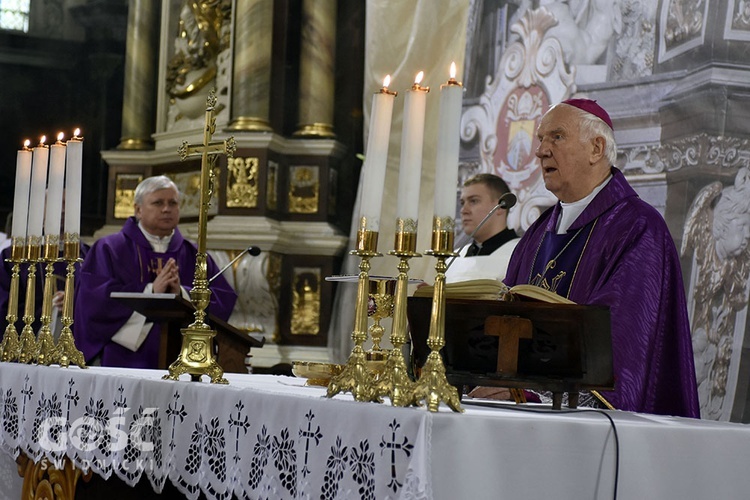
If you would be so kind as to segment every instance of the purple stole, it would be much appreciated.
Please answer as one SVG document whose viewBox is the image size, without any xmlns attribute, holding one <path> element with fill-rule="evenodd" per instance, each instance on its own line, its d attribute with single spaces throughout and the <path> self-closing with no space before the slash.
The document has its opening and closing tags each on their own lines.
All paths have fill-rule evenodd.
<svg viewBox="0 0 750 500">
<path fill-rule="evenodd" d="M 528 283 L 556 293 L 563 297 L 568 298 L 572 284 L 575 278 L 579 263 L 584 253 L 591 234 L 598 219 L 595 219 L 577 230 L 572 230 L 562 234 L 557 234 L 553 231 L 546 231 L 536 253 L 528 279 Z"/>
</svg>

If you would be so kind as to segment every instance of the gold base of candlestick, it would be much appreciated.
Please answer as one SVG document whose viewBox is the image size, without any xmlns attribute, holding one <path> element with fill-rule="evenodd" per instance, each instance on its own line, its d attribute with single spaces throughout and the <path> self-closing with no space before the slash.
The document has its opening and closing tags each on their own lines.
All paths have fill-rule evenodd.
<svg viewBox="0 0 750 500">
<path fill-rule="evenodd" d="M 14 324 L 9 322 L 6 328 L 2 342 L 0 345 L 0 360 L 4 362 L 9 362 L 16 361 L 19 354 L 20 342 L 18 334 Z"/>
<path fill-rule="evenodd" d="M 39 330 L 37 341 L 37 349 L 34 358 L 36 364 L 46 366 L 57 363 L 57 351 L 54 339 L 48 324 Z"/>
<path fill-rule="evenodd" d="M 71 328 L 73 324 L 74 286 L 75 264 L 81 262 L 80 255 L 80 237 L 78 233 L 71 233 L 65 232 L 63 240 L 63 259 L 66 263 L 66 274 L 61 322 L 63 326 L 56 348 L 56 362 L 65 369 L 71 365 L 83 368 L 87 368 L 83 354 L 76 346 Z"/>
<path fill-rule="evenodd" d="M 168 368 L 169 374 L 164 376 L 163 379 L 172 380 L 178 380 L 181 374 L 190 374 L 192 381 L 199 381 L 204 374 L 210 377 L 211 383 L 228 384 L 228 382 L 223 376 L 224 371 L 213 356 L 213 339 L 217 332 L 212 330 L 206 325 L 198 325 L 194 323 L 187 328 L 181 330 L 183 340 L 180 355 Z"/>
<path fill-rule="evenodd" d="M 25 325 L 19 338 L 19 345 L 17 361 L 21 363 L 28 364 L 35 361 L 38 349 L 37 340 L 30 323 Z"/>
<path fill-rule="evenodd" d="M 357 238 L 357 249 L 350 253 L 361 258 L 359 268 L 357 298 L 355 309 L 355 323 L 351 338 L 355 344 L 349 358 L 340 373 L 332 378 L 328 385 L 327 392 L 327 397 L 331 398 L 342 392 L 351 392 L 356 401 L 375 402 L 383 402 L 375 393 L 375 378 L 367 365 L 366 355 L 362 346 L 367 339 L 367 302 L 368 298 L 370 259 L 379 255 L 376 250 L 378 232 L 359 230 Z"/>
<path fill-rule="evenodd" d="M 377 384 L 376 394 L 390 399 L 393 406 L 407 406 L 418 405 L 414 394 L 415 384 L 409 376 L 402 350 L 402 346 L 406 343 L 408 331 L 406 312 L 408 289 L 408 281 L 409 259 L 421 255 L 411 250 L 416 246 L 416 238 L 404 238 L 397 235 L 396 239 L 397 245 L 406 241 L 413 241 L 414 246 L 407 244 L 401 250 L 397 249 L 388 253 L 401 258 L 398 267 L 399 272 L 394 293 L 393 321 L 390 341 L 393 346 L 389 353 L 384 372 Z"/>
<path fill-rule="evenodd" d="M 415 388 L 415 397 L 417 401 L 424 401 L 429 411 L 436 412 L 441 402 L 445 402 L 453 411 L 463 412 L 460 402 L 457 389 L 448 383 L 440 351 L 444 345 L 445 312 L 446 308 L 445 287 L 445 271 L 447 270 L 446 259 L 457 254 L 452 251 L 453 243 L 453 232 L 444 229 L 446 225 L 443 220 L 433 222 L 433 229 L 432 240 L 434 248 L 426 253 L 437 258 L 435 280 L 429 333 L 427 343 L 431 350 Z"/>
</svg>

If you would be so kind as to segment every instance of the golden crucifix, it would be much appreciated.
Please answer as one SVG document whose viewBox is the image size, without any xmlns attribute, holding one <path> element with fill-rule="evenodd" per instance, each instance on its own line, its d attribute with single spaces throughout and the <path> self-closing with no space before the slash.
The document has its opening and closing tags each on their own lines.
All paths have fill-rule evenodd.
<svg viewBox="0 0 750 500">
<path fill-rule="evenodd" d="M 209 375 L 212 383 L 229 383 L 223 376 L 223 370 L 213 356 L 213 337 L 217 334 L 205 323 L 206 309 L 209 305 L 211 292 L 208 286 L 207 269 L 206 236 L 208 207 L 214 190 L 216 173 L 214 169 L 219 153 L 232 157 L 236 149 L 235 139 L 231 137 L 223 141 L 212 141 L 212 136 L 215 130 L 215 120 L 214 111 L 217 100 L 215 90 L 211 90 L 207 99 L 203 144 L 191 145 L 184 141 L 178 151 L 181 161 L 193 156 L 201 155 L 200 202 L 198 237 L 198 247 L 193 285 L 190 296 L 195 309 L 195 321 L 186 328 L 181 330 L 183 339 L 180 354 L 177 360 L 168 367 L 169 373 L 162 378 L 166 379 L 177 380 L 182 373 L 190 373 L 192 381 L 198 381 L 203 374 Z"/>
</svg>

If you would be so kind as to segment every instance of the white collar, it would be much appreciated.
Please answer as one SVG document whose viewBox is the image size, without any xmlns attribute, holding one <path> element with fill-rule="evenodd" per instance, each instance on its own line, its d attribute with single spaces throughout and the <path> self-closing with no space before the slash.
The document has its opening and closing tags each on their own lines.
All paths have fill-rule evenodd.
<svg viewBox="0 0 750 500">
<path fill-rule="evenodd" d="M 588 195 L 582 199 L 571 203 L 560 202 L 561 206 L 561 213 L 558 219 L 556 234 L 564 234 L 572 224 L 602 189 L 606 186 L 613 176 L 611 174 Z"/>
<path fill-rule="evenodd" d="M 174 234 L 174 229 L 170 234 L 166 236 L 162 237 L 157 236 L 150 233 L 145 230 L 140 221 L 138 221 L 138 226 L 141 231 L 155 252 L 164 253 L 166 252 L 168 248 L 172 238 Z"/>
</svg>

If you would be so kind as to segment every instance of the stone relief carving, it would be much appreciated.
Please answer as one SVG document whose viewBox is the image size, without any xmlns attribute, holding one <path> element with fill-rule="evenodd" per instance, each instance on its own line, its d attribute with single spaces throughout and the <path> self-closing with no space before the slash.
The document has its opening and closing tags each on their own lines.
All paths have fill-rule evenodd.
<svg viewBox="0 0 750 500">
<path fill-rule="evenodd" d="M 614 55 L 610 69 L 610 81 L 632 80 L 653 74 L 654 58 L 656 13 L 657 3 L 650 0 L 620 0 L 622 24 L 622 29 L 615 41 L 614 48 Z"/>
<path fill-rule="evenodd" d="M 659 145 L 640 146 L 618 150 L 618 165 L 628 173 L 636 174 L 643 173 L 649 174 L 673 171 L 688 167 L 704 166 L 715 167 L 722 169 L 733 169 L 750 164 L 750 142 L 746 140 L 732 137 L 719 137 L 701 133 L 680 140 Z"/>
<path fill-rule="evenodd" d="M 166 88 L 170 98 L 169 102 L 167 130 L 180 130 L 202 126 L 206 99 L 210 90 L 216 87 L 217 93 L 217 120 L 221 121 L 222 113 L 226 114 L 231 58 L 230 54 L 231 12 L 231 0 L 185 0 L 180 10 L 178 32 L 174 42 L 174 54 L 167 65 Z"/>
<path fill-rule="evenodd" d="M 733 185 L 725 187 L 719 182 L 710 183 L 698 193 L 689 211 L 685 226 L 681 251 L 682 256 L 692 256 L 693 268 L 690 285 L 689 303 L 701 414 L 703 418 L 729 420 L 737 381 L 740 350 L 743 341 L 748 299 L 748 279 L 750 275 L 750 170 L 745 166 L 738 170 Z"/>
<path fill-rule="evenodd" d="M 543 0 L 539 3 L 555 17 L 558 23 L 547 31 L 546 36 L 556 38 L 560 43 L 567 63 L 574 65 L 588 65 L 595 64 L 607 49 L 613 36 L 620 33 L 622 29 L 622 18 L 620 8 L 620 0 L 589 0 L 578 2 Z"/>
<path fill-rule="evenodd" d="M 488 84 L 477 105 L 466 108 L 461 120 L 461 140 L 467 143 L 477 142 L 481 161 L 480 167 L 471 169 L 474 173 L 483 172 L 495 173 L 505 179 L 518 198 L 518 205 L 509 213 L 509 226 L 525 230 L 536 219 L 543 209 L 555 202 L 554 197 L 545 189 L 533 148 L 535 132 L 542 114 L 551 102 L 559 102 L 575 91 L 574 74 L 565 64 L 561 46 L 557 39 L 547 36 L 548 30 L 558 22 L 547 9 L 528 10 L 511 29 L 516 36 L 515 41 L 508 46 L 500 62 L 498 74 Z"/>
<path fill-rule="evenodd" d="M 706 22 L 709 1 L 705 0 L 664 0 L 661 9 L 659 28 L 660 35 L 659 42 L 659 52 L 658 61 L 662 62 L 703 44 L 705 36 Z"/>
</svg>

